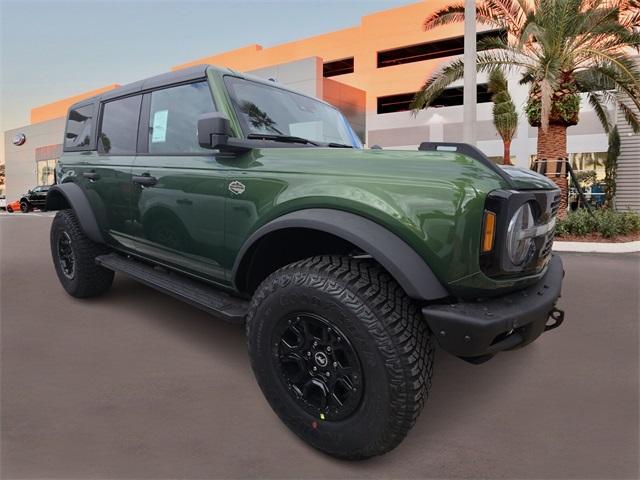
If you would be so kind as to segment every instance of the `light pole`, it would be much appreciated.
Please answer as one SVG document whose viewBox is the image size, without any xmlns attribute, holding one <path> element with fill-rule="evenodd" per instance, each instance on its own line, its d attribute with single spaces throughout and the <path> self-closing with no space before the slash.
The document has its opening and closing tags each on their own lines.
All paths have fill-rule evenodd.
<svg viewBox="0 0 640 480">
<path fill-rule="evenodd" d="M 476 11 L 475 0 L 465 0 L 464 41 L 464 92 L 463 123 L 463 142 L 475 145 L 476 141 L 477 82 L 476 57 Z"/>
</svg>

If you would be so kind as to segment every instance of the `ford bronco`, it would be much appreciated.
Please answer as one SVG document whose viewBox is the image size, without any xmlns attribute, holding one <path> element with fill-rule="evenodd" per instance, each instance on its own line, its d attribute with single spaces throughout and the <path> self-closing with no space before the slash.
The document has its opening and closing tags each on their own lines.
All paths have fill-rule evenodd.
<svg viewBox="0 0 640 480">
<path fill-rule="evenodd" d="M 564 313 L 555 307 L 564 274 L 561 259 L 551 253 L 559 191 L 549 179 L 527 170 L 497 167 L 475 148 L 465 144 L 423 143 L 415 152 L 364 148 L 344 116 L 333 106 L 279 85 L 230 70 L 204 65 L 146 79 L 79 102 L 69 109 L 62 156 L 46 201 L 46 210 L 58 210 L 49 235 L 54 266 L 63 288 L 74 297 L 91 297 L 107 292 L 117 271 L 205 310 L 223 320 L 246 325 L 249 356 L 257 381 L 270 405 L 288 427 L 309 444 L 333 456 L 356 460 L 387 452 L 402 441 L 416 421 L 430 390 L 435 345 L 457 357 L 480 364 L 499 352 L 523 347 L 562 322 Z"/>
</svg>

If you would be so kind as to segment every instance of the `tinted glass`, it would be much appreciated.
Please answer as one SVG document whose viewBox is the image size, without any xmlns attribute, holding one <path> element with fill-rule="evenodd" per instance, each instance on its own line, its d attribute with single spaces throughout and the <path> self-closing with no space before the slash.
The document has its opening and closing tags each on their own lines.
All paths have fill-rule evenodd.
<svg viewBox="0 0 640 480">
<path fill-rule="evenodd" d="M 70 110 L 66 128 L 64 146 L 66 148 L 80 148 L 87 147 L 91 144 L 91 139 L 94 110 L 94 105 L 92 104 Z"/>
<path fill-rule="evenodd" d="M 151 107 L 149 125 L 149 153 L 178 153 L 211 152 L 200 147 L 198 143 L 197 132 L 197 125 L 198 117 L 202 114 L 215 111 L 209 87 L 206 81 L 154 91 L 151 96 Z"/>
<path fill-rule="evenodd" d="M 236 111 L 244 130 L 248 135 L 253 134 L 284 135 L 301 137 L 312 141 L 345 144 L 360 148 L 360 144 L 344 116 L 335 108 L 312 98 L 273 86 L 234 77 L 226 76 L 225 80 Z"/>
<path fill-rule="evenodd" d="M 103 109 L 101 127 L 101 131 L 99 137 L 99 151 L 103 153 L 116 154 L 134 154 L 136 151 L 136 146 L 138 126 L 138 120 L 140 111 L 141 95 L 135 96 L 109 102 L 104 104 Z"/>
</svg>

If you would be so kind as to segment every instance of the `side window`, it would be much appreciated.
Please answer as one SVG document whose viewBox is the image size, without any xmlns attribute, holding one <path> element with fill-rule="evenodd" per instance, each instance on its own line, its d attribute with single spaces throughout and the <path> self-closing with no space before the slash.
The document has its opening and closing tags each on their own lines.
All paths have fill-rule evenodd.
<svg viewBox="0 0 640 480">
<path fill-rule="evenodd" d="M 75 149 L 80 149 L 90 146 L 91 141 L 94 111 L 94 104 L 91 104 L 71 109 L 67 121 L 64 143 L 64 148 Z"/>
<path fill-rule="evenodd" d="M 152 92 L 149 123 L 148 151 L 158 154 L 209 152 L 199 146 L 197 136 L 197 122 L 200 114 L 216 111 L 207 82 L 198 82 L 159 90 Z"/>
<path fill-rule="evenodd" d="M 134 96 L 108 102 L 103 105 L 101 124 L 98 146 L 99 152 L 111 154 L 135 154 L 136 148 L 139 118 L 142 95 Z"/>
</svg>

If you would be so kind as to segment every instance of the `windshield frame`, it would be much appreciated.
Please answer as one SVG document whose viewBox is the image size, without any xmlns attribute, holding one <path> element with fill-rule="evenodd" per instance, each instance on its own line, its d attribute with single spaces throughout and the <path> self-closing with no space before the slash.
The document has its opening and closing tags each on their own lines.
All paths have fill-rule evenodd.
<svg viewBox="0 0 640 480">
<path fill-rule="evenodd" d="M 335 111 L 339 120 L 343 122 L 343 126 L 351 143 L 347 146 L 357 149 L 363 149 L 364 147 L 361 141 L 344 115 L 338 108 L 317 98 L 283 87 L 275 83 L 246 77 L 238 75 L 228 74 L 223 75 L 223 82 L 227 94 L 230 100 L 230 106 L 237 120 L 244 138 L 256 133 L 248 129 L 245 123 L 242 119 L 242 112 L 238 112 L 239 100 L 232 89 L 227 82 L 232 79 L 236 79 L 256 84 L 268 88 L 274 88 L 291 95 L 297 95 L 320 104 Z M 328 147 L 332 142 L 326 142 L 314 139 L 307 139 L 312 144 L 317 144 L 316 147 Z M 310 147 L 315 145 L 306 145 L 300 144 L 300 146 Z M 278 146 L 276 141 L 274 141 L 274 147 Z"/>
</svg>

